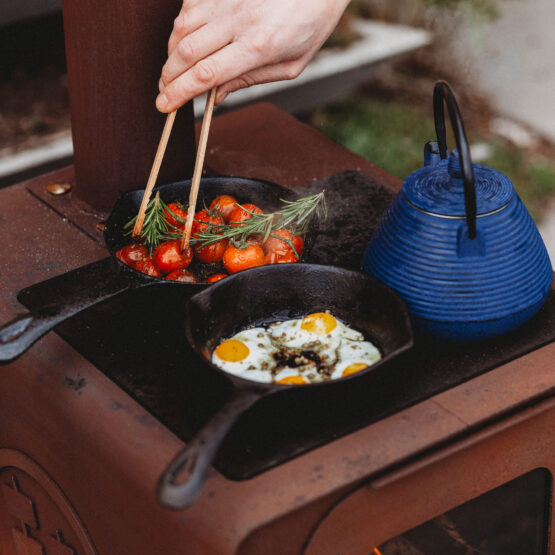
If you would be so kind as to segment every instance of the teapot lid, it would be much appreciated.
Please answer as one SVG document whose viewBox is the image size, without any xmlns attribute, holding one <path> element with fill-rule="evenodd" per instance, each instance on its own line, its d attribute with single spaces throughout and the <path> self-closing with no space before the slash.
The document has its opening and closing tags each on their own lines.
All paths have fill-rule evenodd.
<svg viewBox="0 0 555 555">
<path fill-rule="evenodd" d="M 454 151 L 444 159 L 441 159 L 437 143 L 431 142 L 425 146 L 425 166 L 409 175 L 404 184 L 402 190 L 406 198 L 411 204 L 420 209 L 433 214 L 460 217 L 465 217 L 465 194 L 460 161 L 458 151 Z M 476 215 L 482 215 L 501 209 L 509 203 L 515 194 L 511 181 L 502 173 L 494 169 L 477 164 L 472 164 L 476 197 Z"/>
</svg>

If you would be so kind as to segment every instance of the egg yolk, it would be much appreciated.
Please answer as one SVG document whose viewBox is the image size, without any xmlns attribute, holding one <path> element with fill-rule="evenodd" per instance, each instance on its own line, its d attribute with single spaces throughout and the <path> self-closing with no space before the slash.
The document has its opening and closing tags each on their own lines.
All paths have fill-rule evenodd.
<svg viewBox="0 0 555 555">
<path fill-rule="evenodd" d="M 328 334 L 337 327 L 337 321 L 333 316 L 327 313 L 314 313 L 303 318 L 300 328 L 308 332 L 319 336 Z"/>
<path fill-rule="evenodd" d="M 230 339 L 221 343 L 215 350 L 216 356 L 222 360 L 228 362 L 238 362 L 243 360 L 248 357 L 250 350 L 243 342 L 234 339 Z"/>
<path fill-rule="evenodd" d="M 368 364 L 364 363 L 354 363 L 352 364 L 351 364 L 345 368 L 342 374 L 343 377 L 356 373 L 368 367 Z"/>
<path fill-rule="evenodd" d="M 276 383 L 284 385 L 298 385 L 307 384 L 308 382 L 301 376 L 288 376 L 277 381 Z"/>
</svg>

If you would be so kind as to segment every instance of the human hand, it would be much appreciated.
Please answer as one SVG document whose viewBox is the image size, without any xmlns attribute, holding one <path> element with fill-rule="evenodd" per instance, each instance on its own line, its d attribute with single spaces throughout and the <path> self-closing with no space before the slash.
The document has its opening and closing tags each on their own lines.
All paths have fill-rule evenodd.
<svg viewBox="0 0 555 555">
<path fill-rule="evenodd" d="M 173 111 L 195 97 L 218 85 L 216 104 L 220 103 L 229 93 L 255 84 L 295 78 L 300 74 L 334 29 L 349 0 L 184 0 L 182 9 L 175 21 L 168 47 L 169 57 L 163 68 L 159 85 L 160 93 L 156 101 L 157 108 L 163 112 Z"/>
</svg>

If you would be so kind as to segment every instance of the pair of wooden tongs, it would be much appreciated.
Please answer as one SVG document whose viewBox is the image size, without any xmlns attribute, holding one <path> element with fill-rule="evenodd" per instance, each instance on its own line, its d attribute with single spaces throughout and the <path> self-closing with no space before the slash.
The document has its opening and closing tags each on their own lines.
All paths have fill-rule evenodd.
<svg viewBox="0 0 555 555">
<path fill-rule="evenodd" d="M 207 142 L 217 88 L 215 86 L 209 93 L 207 98 L 205 110 L 202 123 L 192 181 L 189 199 L 187 218 L 181 241 L 181 251 L 185 250 L 189 245 L 193 221 L 206 150 Z M 175 118 L 177 110 L 168 114 L 145 190 L 132 234 L 134 238 L 139 237 L 143 226 L 146 211 L 161 165 Z"/>
</svg>

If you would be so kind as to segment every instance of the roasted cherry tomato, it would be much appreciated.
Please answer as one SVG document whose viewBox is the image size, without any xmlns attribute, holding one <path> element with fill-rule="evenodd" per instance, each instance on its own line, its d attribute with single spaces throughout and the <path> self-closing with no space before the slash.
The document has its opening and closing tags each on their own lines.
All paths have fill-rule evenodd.
<svg viewBox="0 0 555 555">
<path fill-rule="evenodd" d="M 290 251 L 285 253 L 280 253 L 272 252 L 265 255 L 264 260 L 265 265 L 269 264 L 282 263 L 295 263 L 299 261 L 293 252 Z"/>
<path fill-rule="evenodd" d="M 229 276 L 226 274 L 215 274 L 210 276 L 209 276 L 206 281 L 209 283 L 213 283 L 221 280 Z"/>
<path fill-rule="evenodd" d="M 255 243 L 251 243 L 243 248 L 239 248 L 232 245 L 228 246 L 223 257 L 223 265 L 230 274 L 249 268 L 259 266 L 264 264 L 264 252 L 261 246 Z"/>
<path fill-rule="evenodd" d="M 220 195 L 215 198 L 212 202 L 209 207 L 210 211 L 217 210 L 223 217 L 225 222 L 229 222 L 229 217 L 231 213 L 237 206 L 238 202 L 236 198 L 230 195 Z"/>
<path fill-rule="evenodd" d="M 229 241 L 226 239 L 204 246 L 196 245 L 193 248 L 195 256 L 199 261 L 206 263 L 213 263 L 221 261 Z"/>
<path fill-rule="evenodd" d="M 217 225 L 223 225 L 224 221 L 222 215 L 217 211 L 203 209 L 195 214 L 195 220 L 192 227 L 192 237 L 197 237 L 200 233 L 204 232 Z M 212 263 L 221 261 L 224 253 L 228 245 L 228 239 L 205 246 L 196 245 L 193 247 L 196 258 L 200 261 L 206 263 Z"/>
<path fill-rule="evenodd" d="M 186 283 L 199 283 L 200 279 L 193 273 L 185 269 L 179 269 L 170 273 L 166 276 L 166 280 L 175 281 Z"/>
<path fill-rule="evenodd" d="M 147 248 L 143 245 L 134 243 L 124 247 L 116 252 L 116 257 L 124 263 L 129 266 L 134 267 L 136 263 L 149 257 Z"/>
<path fill-rule="evenodd" d="M 294 253 L 289 243 L 276 237 L 270 236 L 264 244 L 263 246 L 266 254 L 275 253 L 281 255 L 288 253 Z M 304 248 L 304 241 L 302 237 L 297 235 L 294 235 L 289 231 L 285 229 L 279 229 L 271 233 L 290 241 L 291 241 L 299 257 L 301 256 Z"/>
<path fill-rule="evenodd" d="M 181 251 L 181 240 L 173 240 L 161 243 L 156 249 L 153 255 L 153 261 L 160 270 L 165 273 L 173 272 L 175 270 L 185 268 L 191 263 L 193 256 L 193 252 L 190 246 L 183 251 Z"/>
<path fill-rule="evenodd" d="M 146 258 L 141 260 L 135 264 L 135 269 L 150 276 L 155 277 L 160 277 L 163 275 L 150 258 Z"/>
<path fill-rule="evenodd" d="M 234 227 L 239 225 L 246 220 L 250 219 L 251 215 L 250 211 L 258 214 L 262 214 L 263 212 L 259 207 L 253 204 L 247 203 L 236 207 L 231 213 L 229 217 L 229 224 Z"/>
<path fill-rule="evenodd" d="M 187 212 L 183 209 L 179 203 L 174 202 L 167 205 L 168 210 L 165 210 L 164 212 L 166 220 L 170 228 L 184 229 L 187 216 Z M 179 217 L 183 221 L 179 221 L 175 216 Z"/>
<path fill-rule="evenodd" d="M 212 211 L 204 209 L 194 214 L 194 220 L 192 226 L 192 236 L 195 237 L 200 233 L 206 231 L 215 225 L 224 225 L 224 220 L 220 213 L 216 211 Z"/>
</svg>

